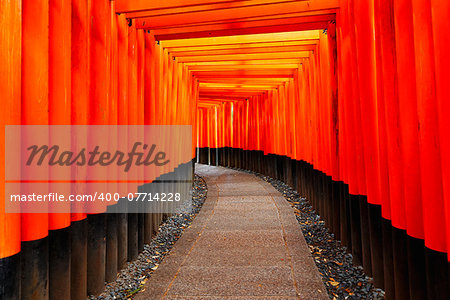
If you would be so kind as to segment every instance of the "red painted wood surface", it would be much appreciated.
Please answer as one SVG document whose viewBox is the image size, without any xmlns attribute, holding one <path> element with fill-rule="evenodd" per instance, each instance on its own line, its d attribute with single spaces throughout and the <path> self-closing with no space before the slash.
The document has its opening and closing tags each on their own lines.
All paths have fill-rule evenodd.
<svg viewBox="0 0 450 300">
<path fill-rule="evenodd" d="M 450 62 L 447 53 L 450 38 L 447 23 L 450 8 L 446 1 L 428 0 L 360 0 L 295 1 L 261 0 L 231 1 L 190 0 L 186 1 L 101 0 L 45 1 L 18 0 L 0 2 L 1 57 L 0 78 L 4 108 L 0 124 L 49 124 L 160 125 L 179 124 L 192 125 L 192 159 L 197 146 L 215 148 L 231 147 L 279 155 L 306 162 L 335 180 L 348 183 L 350 194 L 367 195 L 369 203 L 381 206 L 383 218 L 390 219 L 396 228 L 405 229 L 410 236 L 425 239 L 425 245 L 434 250 L 445 252 L 450 241 L 450 131 L 448 89 Z M 57 215 L 37 214 L 20 216 L 7 214 L 0 210 L 0 258 L 20 251 L 19 241 L 43 238 L 49 229 L 60 229 L 86 216 L 79 213 Z M 137 184 L 107 184 L 105 188 L 125 194 L 136 191 Z M 141 181 L 153 179 L 157 174 L 129 174 Z M 71 193 L 81 194 L 86 192 L 81 185 L 72 184 Z M 126 132 L 131 137 L 144 139 L 140 130 Z M 93 137 L 73 136 L 68 142 L 87 139 Z M 111 147 L 120 142 L 111 137 Z M 103 212 L 107 207 L 99 206 L 97 212 Z"/>
<path fill-rule="evenodd" d="M 21 3 L 12 1 L 2 1 L 0 4 L 0 62 L 0 89 L 2 92 L 2 108 L 0 111 L 0 143 L 5 146 L 5 125 L 21 125 L 21 84 L 22 22 L 23 12 Z M 11 256 L 20 252 L 21 230 L 21 218 L 20 214 L 11 214 L 5 213 L 5 173 L 3 170 L 0 175 L 0 258 Z M 5 166 L 5 148 L 3 145 L 0 149 L 0 168 L 4 170 Z"/>
<path fill-rule="evenodd" d="M 27 0 L 22 2 L 23 15 L 22 24 L 22 72 L 21 91 L 22 95 L 21 104 L 21 124 L 28 125 L 47 125 L 49 121 L 48 92 L 49 49 L 48 37 L 49 31 L 49 3 L 45 1 L 41 3 L 35 1 Z M 21 213 L 21 237 L 22 241 L 29 241 L 44 238 L 48 233 L 48 215 L 44 213 Z M 29 191 L 27 192 L 45 193 L 49 191 L 43 183 L 39 191 Z M 48 172 L 48 168 L 43 167 L 41 172 Z M 48 141 L 42 141 L 44 145 Z M 26 135 L 21 138 L 27 139 Z"/>
</svg>

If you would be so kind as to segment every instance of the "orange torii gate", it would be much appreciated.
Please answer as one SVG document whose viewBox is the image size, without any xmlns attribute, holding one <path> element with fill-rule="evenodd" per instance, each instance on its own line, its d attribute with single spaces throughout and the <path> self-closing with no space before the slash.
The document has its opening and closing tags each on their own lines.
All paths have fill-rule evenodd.
<svg viewBox="0 0 450 300">
<path fill-rule="evenodd" d="M 226 0 L 15 0 L 0 2 L 0 90 L 2 94 L 0 167 L 5 168 L 5 125 L 192 125 L 193 144 L 190 159 L 215 165 L 245 168 L 283 180 L 305 195 L 368 275 L 373 276 L 375 285 L 385 289 L 387 299 L 446 299 L 449 294 L 448 248 L 450 237 L 450 111 L 448 87 L 450 60 L 447 55 L 450 37 L 447 24 L 450 8 L 448 1 L 429 0 Z M 74 213 L 11 214 L 5 212 L 5 198 L 1 195 L 0 216 L 0 297 L 5 299 L 30 298 L 78 299 L 103 291 L 104 281 L 112 281 L 126 261 L 134 259 L 165 215 L 118 214 L 115 218 L 103 213 L 112 207 L 102 206 L 96 214 Z M 106 187 L 123 193 L 134 192 L 146 180 L 155 180 L 155 174 L 129 174 L 140 180 L 123 184 L 107 183 Z M 5 172 L 0 172 L 1 194 L 5 195 Z M 81 193 L 83 188 L 75 183 L 70 190 Z M 139 131 L 131 131 L 129 137 L 139 137 Z M 51 173 L 50 179 L 62 175 Z"/>
</svg>

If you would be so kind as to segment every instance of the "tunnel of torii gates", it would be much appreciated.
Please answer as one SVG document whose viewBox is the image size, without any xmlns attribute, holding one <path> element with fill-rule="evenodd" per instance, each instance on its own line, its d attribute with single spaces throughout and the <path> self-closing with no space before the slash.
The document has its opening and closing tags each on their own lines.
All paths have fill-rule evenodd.
<svg viewBox="0 0 450 300">
<path fill-rule="evenodd" d="M 5 166 L 5 125 L 119 124 L 124 125 L 184 124 L 193 126 L 192 161 L 252 170 L 285 181 L 308 199 L 330 229 L 379 287 L 385 290 L 387 299 L 449 299 L 448 250 L 450 246 L 450 58 L 449 1 L 440 0 L 119 0 L 0 0 L 0 74 L 2 141 L 0 157 L 1 169 Z M 99 294 L 129 259 L 134 259 L 152 237 L 156 227 L 168 216 L 163 214 L 10 214 L 0 207 L 0 294 L 2 299 L 84 299 L 89 294 Z M 4 203 L 5 173 L 1 172 L 1 198 Z M 132 192 L 138 185 L 129 185 Z"/>
</svg>

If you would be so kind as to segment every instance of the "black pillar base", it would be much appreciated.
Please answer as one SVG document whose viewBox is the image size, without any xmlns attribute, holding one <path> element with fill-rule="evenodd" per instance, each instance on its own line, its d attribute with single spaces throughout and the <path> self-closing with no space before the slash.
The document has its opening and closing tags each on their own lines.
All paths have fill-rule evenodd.
<svg viewBox="0 0 450 300">
<path fill-rule="evenodd" d="M 22 242 L 21 251 L 21 299 L 48 299 L 49 292 L 48 261 L 48 237 L 46 237 L 38 240 Z"/>
<path fill-rule="evenodd" d="M 357 265 L 362 265 L 362 250 L 361 231 L 360 208 L 360 200 L 359 196 L 349 194 L 350 203 L 351 227 L 352 248 L 353 262 Z"/>
<path fill-rule="evenodd" d="M 384 289 L 384 272 L 383 249 L 382 226 L 381 206 L 378 205 L 368 204 L 368 210 L 369 226 L 371 250 L 372 274 L 374 281 L 375 286 Z"/>
<path fill-rule="evenodd" d="M 449 288 L 449 265 L 447 259 L 447 254 L 429 249 L 430 248 L 425 248 L 426 277 L 427 291 L 427 299 L 450 299 Z"/>
<path fill-rule="evenodd" d="M 341 183 L 341 187 L 340 200 L 341 204 L 340 209 L 341 221 L 340 223 L 341 241 L 344 246 L 346 246 L 348 252 L 352 253 L 351 232 L 351 221 L 350 206 L 349 189 L 347 184 Z"/>
<path fill-rule="evenodd" d="M 409 279 L 408 268 L 407 251 L 406 247 L 407 243 L 406 236 L 407 238 L 406 231 L 393 227 L 392 228 L 392 239 L 393 259 L 394 271 L 395 293 L 395 299 L 409 299 L 410 296 L 409 291 Z"/>
<path fill-rule="evenodd" d="M 128 257 L 128 214 L 126 213 L 118 213 L 117 218 L 118 218 L 117 222 L 118 222 L 117 234 L 118 244 L 118 258 L 117 266 L 118 264 L 118 269 L 120 269 L 125 268 Z M 125 199 L 121 199 L 118 201 L 126 201 Z"/>
<path fill-rule="evenodd" d="M 117 275 L 118 269 L 118 219 L 119 215 L 116 213 L 107 213 L 106 220 L 107 224 L 106 225 L 106 261 L 105 278 L 106 282 L 111 282 L 115 280 Z"/>
<path fill-rule="evenodd" d="M 70 237 L 71 231 L 69 227 L 61 229 L 49 231 L 49 299 L 51 300 L 70 299 L 71 282 L 70 281 L 71 244 Z"/>
<path fill-rule="evenodd" d="M 395 291 L 394 270 L 393 253 L 392 226 L 391 221 L 383 218 L 381 222 L 382 233 L 383 253 L 384 278 L 384 283 L 385 299 L 395 299 Z"/>
<path fill-rule="evenodd" d="M 21 259 L 21 254 L 19 253 L 14 255 L 0 259 L 0 299 L 11 300 L 20 299 L 21 267 L 20 261 Z"/>
<path fill-rule="evenodd" d="M 372 269 L 371 246 L 371 240 L 369 226 L 369 211 L 368 204 L 366 196 L 359 196 L 360 200 L 360 210 L 361 232 L 362 256 L 362 261 L 364 270 L 367 275 L 371 277 L 372 275 Z"/>
<path fill-rule="evenodd" d="M 87 259 L 87 291 L 89 295 L 98 295 L 104 290 L 105 276 L 106 250 L 106 214 L 93 214 L 88 216 L 88 236 Z"/>
<path fill-rule="evenodd" d="M 84 219 L 71 223 L 71 265 L 70 269 L 71 275 L 71 294 L 70 299 L 85 299 L 87 296 L 87 232 L 88 224 L 87 219 Z"/>
<path fill-rule="evenodd" d="M 427 277 L 425 260 L 425 248 L 423 240 L 414 238 L 410 236 L 407 236 L 408 261 L 409 281 L 409 294 L 412 296 L 411 299 L 427 299 Z"/>
</svg>

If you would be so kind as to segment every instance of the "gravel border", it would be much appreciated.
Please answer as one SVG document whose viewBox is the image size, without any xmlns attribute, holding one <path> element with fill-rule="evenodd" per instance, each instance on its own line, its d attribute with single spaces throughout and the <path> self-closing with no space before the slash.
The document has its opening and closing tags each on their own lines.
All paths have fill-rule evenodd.
<svg viewBox="0 0 450 300">
<path fill-rule="evenodd" d="M 336 241 L 333 234 L 329 232 L 324 221 L 316 213 L 307 199 L 301 196 L 289 186 L 283 182 L 258 173 L 237 168 L 232 169 L 252 174 L 271 184 L 275 189 L 281 193 L 293 208 L 298 222 L 315 262 L 327 290 L 330 299 L 347 299 L 351 300 L 368 299 L 372 299 L 377 300 L 384 299 L 384 291 L 374 286 L 372 282 L 373 280 L 365 274 L 362 267 L 353 264 L 351 255 L 338 239 Z"/>
<path fill-rule="evenodd" d="M 375 287 L 372 283 L 372 279 L 364 274 L 363 267 L 353 265 L 352 256 L 347 250 L 327 229 L 324 222 L 314 210 L 307 199 L 300 196 L 297 192 L 283 182 L 258 173 L 237 168 L 230 168 L 252 174 L 269 183 L 283 195 L 293 208 L 298 222 L 329 295 L 330 299 L 347 299 L 351 300 L 364 299 L 372 299 L 377 300 L 384 299 L 384 291 Z M 126 268 L 120 271 L 115 282 L 107 284 L 103 293 L 97 297 L 92 296 L 88 299 L 130 299 L 141 290 L 148 279 L 157 268 L 186 228 L 190 225 L 200 210 L 206 198 L 207 192 L 206 182 L 196 174 L 192 191 L 192 206 L 182 208 L 180 212 L 172 216 L 161 225 L 157 234 L 153 239 L 151 243 L 144 246 L 144 250 L 135 261 L 128 262 Z"/>
<path fill-rule="evenodd" d="M 191 190 L 192 197 L 192 201 L 189 206 L 182 207 L 179 212 L 168 218 L 159 228 L 158 234 L 153 238 L 151 243 L 144 245 L 144 250 L 139 255 L 137 259 L 131 262 L 128 262 L 126 267 L 119 271 L 117 278 L 114 282 L 106 284 L 104 292 L 97 297 L 89 295 L 88 299 L 108 300 L 115 299 L 130 299 L 141 290 L 148 279 L 161 263 L 166 255 L 169 253 L 175 243 L 181 236 L 183 232 L 192 222 L 200 210 L 206 198 L 207 192 L 207 188 L 205 180 L 199 176 L 195 175 L 193 186 Z"/>
</svg>

